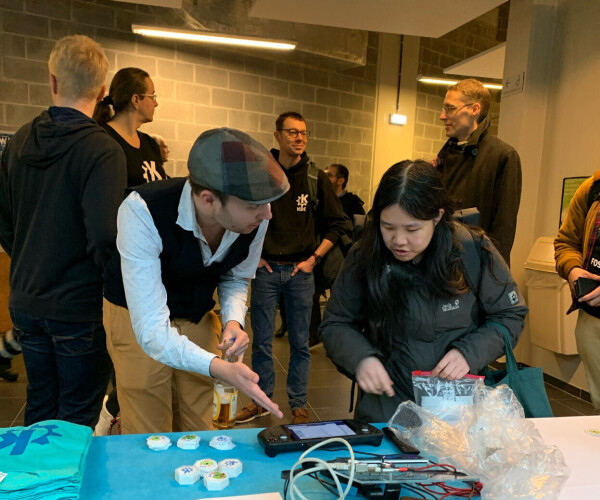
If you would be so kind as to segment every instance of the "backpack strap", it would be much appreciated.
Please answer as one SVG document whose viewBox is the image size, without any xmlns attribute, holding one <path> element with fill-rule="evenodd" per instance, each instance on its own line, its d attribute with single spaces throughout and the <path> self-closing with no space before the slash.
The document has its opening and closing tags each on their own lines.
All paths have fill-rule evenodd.
<svg viewBox="0 0 600 500">
<path fill-rule="evenodd" d="M 315 232 L 317 244 L 318 246 L 321 242 L 320 232 L 318 228 L 317 211 L 319 205 L 318 190 L 318 174 L 319 170 L 311 160 L 308 164 L 307 174 L 307 178 L 309 195 L 309 203 L 313 211 L 315 222 Z"/>
<path fill-rule="evenodd" d="M 477 297 L 481 279 L 481 265 L 482 257 L 480 244 L 476 241 L 471 232 L 467 227 L 461 224 L 456 224 L 456 233 L 459 241 L 464 249 L 461 260 L 463 269 L 465 273 L 465 278 L 469 287 Z"/>
<path fill-rule="evenodd" d="M 312 161 L 308 163 L 307 175 L 309 195 L 309 200 L 313 210 L 317 211 L 316 210 L 319 204 L 318 193 L 318 174 L 319 170 Z"/>
</svg>

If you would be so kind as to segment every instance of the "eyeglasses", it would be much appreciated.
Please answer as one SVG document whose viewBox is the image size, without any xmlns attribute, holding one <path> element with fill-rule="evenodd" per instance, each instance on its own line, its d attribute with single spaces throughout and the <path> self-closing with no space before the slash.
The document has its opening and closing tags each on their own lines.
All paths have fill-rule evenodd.
<svg viewBox="0 0 600 500">
<path fill-rule="evenodd" d="M 155 103 L 157 100 L 157 94 L 155 93 L 153 94 L 137 94 L 140 96 L 144 97 L 148 97 L 154 101 Z"/>
<path fill-rule="evenodd" d="M 278 129 L 278 131 L 285 131 L 290 137 L 294 138 L 298 137 L 299 133 L 303 138 L 307 138 L 310 136 L 311 132 L 307 130 L 300 131 L 300 130 L 291 128 L 293 129 Z"/>
<path fill-rule="evenodd" d="M 447 116 L 451 116 L 453 115 L 461 109 L 468 106 L 475 104 L 473 101 L 472 103 L 468 103 L 461 106 L 456 106 L 447 104 L 443 105 L 442 110 L 442 112 L 445 112 Z"/>
</svg>

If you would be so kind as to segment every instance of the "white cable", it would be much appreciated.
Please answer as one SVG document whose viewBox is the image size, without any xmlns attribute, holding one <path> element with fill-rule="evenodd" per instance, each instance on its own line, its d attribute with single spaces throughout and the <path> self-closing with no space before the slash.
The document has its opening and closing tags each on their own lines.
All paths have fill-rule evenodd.
<svg viewBox="0 0 600 500">
<path fill-rule="evenodd" d="M 355 470 L 355 459 L 353 450 L 349 442 L 342 438 L 334 437 L 317 444 L 307 450 L 300 456 L 298 460 L 293 466 L 290 471 L 289 487 L 292 500 L 296 500 L 296 494 L 303 500 L 308 500 L 300 491 L 295 482 L 298 478 L 311 473 L 326 470 L 330 473 L 335 483 L 339 495 L 338 499 L 344 499 L 352 487 Z M 337 474 L 330 464 L 321 459 L 315 458 L 304 458 L 311 452 L 333 442 L 340 442 L 348 448 L 350 454 L 349 465 L 349 474 L 347 488 L 343 490 Z M 307 462 L 313 462 L 320 465 L 312 468 L 303 470 L 295 475 L 295 468 Z"/>
</svg>

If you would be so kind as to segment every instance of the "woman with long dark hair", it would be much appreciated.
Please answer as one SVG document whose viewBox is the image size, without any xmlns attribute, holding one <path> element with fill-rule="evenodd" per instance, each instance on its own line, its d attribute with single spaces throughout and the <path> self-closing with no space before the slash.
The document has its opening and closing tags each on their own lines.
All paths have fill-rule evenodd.
<svg viewBox="0 0 600 500">
<path fill-rule="evenodd" d="M 367 421 L 388 421 L 401 401 L 414 400 L 411 376 L 413 370 L 429 371 L 448 379 L 458 379 L 469 373 L 477 373 L 504 354 L 504 340 L 501 325 L 507 328 L 515 345 L 520 336 L 528 310 L 507 266 L 488 238 L 479 230 L 468 228 L 452 219 L 453 206 L 436 170 L 427 161 L 406 161 L 393 165 L 383 176 L 376 192 L 363 240 L 351 250 L 333 288 L 320 329 L 327 353 L 339 369 L 356 380 L 360 388 L 355 417 Z"/>
<path fill-rule="evenodd" d="M 93 117 L 122 147 L 126 155 L 128 172 L 127 181 L 129 187 L 167 178 L 164 168 L 160 147 L 152 137 L 138 130 L 144 124 L 153 121 L 154 111 L 158 104 L 154 84 L 148 73 L 142 69 L 129 67 L 118 70 L 111 82 L 108 94 L 96 106 Z"/>
</svg>

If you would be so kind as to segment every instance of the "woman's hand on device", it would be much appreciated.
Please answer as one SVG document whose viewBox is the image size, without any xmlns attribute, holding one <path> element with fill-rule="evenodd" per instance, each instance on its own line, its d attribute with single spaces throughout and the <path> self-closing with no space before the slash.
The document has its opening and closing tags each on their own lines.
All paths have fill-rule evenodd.
<svg viewBox="0 0 600 500">
<path fill-rule="evenodd" d="M 454 348 L 449 351 L 446 354 L 432 371 L 432 375 L 451 380 L 459 379 L 465 376 L 469 371 L 469 366 L 463 354 L 458 349 Z"/>
<path fill-rule="evenodd" d="M 379 395 L 384 394 L 390 397 L 394 397 L 393 382 L 380 360 L 373 356 L 362 359 L 356 370 L 356 379 L 359 386 L 365 392 Z"/>
</svg>

